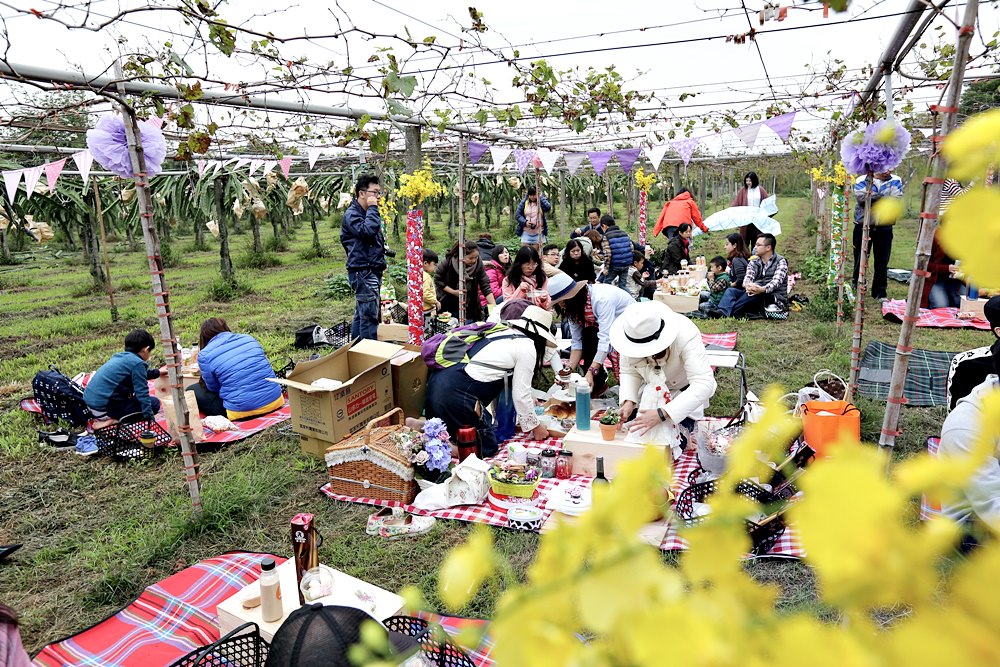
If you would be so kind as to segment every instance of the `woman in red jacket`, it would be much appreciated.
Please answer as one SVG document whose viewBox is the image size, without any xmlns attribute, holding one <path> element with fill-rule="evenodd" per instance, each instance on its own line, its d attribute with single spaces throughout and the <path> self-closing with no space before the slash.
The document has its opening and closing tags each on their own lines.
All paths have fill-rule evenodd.
<svg viewBox="0 0 1000 667">
<path fill-rule="evenodd" d="M 664 205 L 653 232 L 653 237 L 663 231 L 666 237 L 670 239 L 677 235 L 677 228 L 684 223 L 699 227 L 706 234 L 709 230 L 703 223 L 702 215 L 695 201 L 687 188 L 681 188 L 676 196 Z"/>
</svg>

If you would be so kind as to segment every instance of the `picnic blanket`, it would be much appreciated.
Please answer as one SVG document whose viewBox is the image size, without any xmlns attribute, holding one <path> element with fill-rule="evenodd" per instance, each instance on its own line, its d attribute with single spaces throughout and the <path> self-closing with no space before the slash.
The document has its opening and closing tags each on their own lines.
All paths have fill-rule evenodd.
<svg viewBox="0 0 1000 667">
<path fill-rule="evenodd" d="M 440 510 L 427 511 L 396 501 L 390 501 L 371 498 L 340 495 L 333 493 L 327 483 L 319 487 L 322 494 L 333 500 L 386 507 L 400 507 L 413 514 L 506 527 L 507 523 L 506 512 L 492 508 L 489 504 L 456 506 Z M 542 479 L 539 483 L 538 490 L 541 497 L 539 508 L 543 510 L 546 522 L 553 512 L 545 506 L 548 500 L 563 487 L 575 485 L 586 487 L 591 485 L 593 478 L 581 475 L 575 475 L 568 479 Z M 696 451 L 687 451 L 674 463 L 672 488 L 677 495 L 687 487 L 689 475 L 698 467 Z M 789 528 L 765 556 L 801 558 L 804 552 L 795 536 L 793 529 Z M 687 550 L 687 544 L 678 534 L 678 526 L 671 522 L 663 526 L 662 538 L 658 542 L 659 549 L 666 551 Z M 561 449 L 561 439 L 551 438 L 541 441 L 526 440 L 523 434 L 511 439 L 522 442 L 530 452 L 538 453 L 545 448 Z M 506 449 L 502 447 L 499 457 L 503 457 Z"/>
<path fill-rule="evenodd" d="M 245 420 L 233 422 L 240 429 L 236 431 L 223 431 L 217 432 L 205 427 L 205 438 L 199 442 L 221 444 L 242 440 L 273 426 L 290 419 L 290 408 L 286 399 L 285 404 L 280 408 L 269 413 Z M 20 406 L 23 410 L 41 414 L 41 408 L 33 397 L 29 397 L 20 400 Z M 85 373 L 72 378 L 84 388 L 94 373 Z M 162 410 L 156 417 L 158 425 L 167 430 L 167 422 Z M 149 390 L 151 395 L 156 395 L 153 381 L 149 381 Z"/>
<path fill-rule="evenodd" d="M 42 667 L 84 666 L 91 667 L 156 667 L 169 665 L 193 650 L 207 645 L 219 639 L 217 605 L 259 578 L 259 562 L 269 554 L 246 552 L 231 552 L 199 562 L 145 589 L 139 597 L 119 612 L 87 629 L 46 646 L 34 657 L 33 664 Z M 467 626 L 486 626 L 490 621 L 445 616 L 429 612 L 419 612 L 420 617 L 439 625 L 454 639 Z M 461 648 L 478 667 L 491 667 L 492 640 L 485 631 L 477 648 Z M 286 558 L 272 556 L 279 565 Z"/>
<path fill-rule="evenodd" d="M 258 578 L 260 559 L 267 554 L 231 552 L 220 556 L 202 561 L 148 587 L 131 603 L 119 612 L 81 632 L 44 647 L 34 659 L 34 664 L 43 667 L 59 667 L 67 665 L 80 665 L 110 667 L 151 667 L 170 664 L 196 648 L 210 644 L 219 638 L 216 609 L 217 605 Z M 283 562 L 285 558 L 275 557 L 277 562 Z"/>
<path fill-rule="evenodd" d="M 979 318 L 969 319 L 961 319 L 957 317 L 958 308 L 947 308 L 927 309 L 921 308 L 915 326 L 920 327 L 949 328 L 972 328 L 989 331 L 991 327 L 987 321 Z M 906 300 L 888 300 L 882 303 L 882 310 L 883 318 L 892 322 L 901 323 L 905 314 L 906 306 Z"/>
<path fill-rule="evenodd" d="M 904 397 L 908 405 L 922 407 L 948 404 L 947 391 L 948 375 L 952 360 L 957 353 L 914 349 L 911 354 L 904 385 Z M 896 346 L 877 341 L 871 341 L 865 349 L 858 378 L 858 391 L 860 395 L 870 398 L 883 400 L 888 397 Z"/>
<path fill-rule="evenodd" d="M 702 340 L 707 349 L 712 345 L 712 349 L 734 350 L 736 346 L 738 332 L 734 331 L 720 334 L 702 334 Z"/>
</svg>

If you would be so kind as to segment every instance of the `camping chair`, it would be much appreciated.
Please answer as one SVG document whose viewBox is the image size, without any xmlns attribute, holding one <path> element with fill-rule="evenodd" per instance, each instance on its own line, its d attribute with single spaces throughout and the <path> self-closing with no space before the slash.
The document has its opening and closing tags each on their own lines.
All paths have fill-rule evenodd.
<svg viewBox="0 0 1000 667">
<path fill-rule="evenodd" d="M 266 661 L 269 645 L 261 636 L 257 623 L 247 622 L 237 627 L 215 642 L 207 646 L 196 649 L 172 664 L 170 667 L 263 667 Z"/>
<path fill-rule="evenodd" d="M 745 358 L 741 351 L 729 350 L 720 350 L 712 349 L 710 345 L 706 350 L 710 366 L 714 369 L 723 368 L 732 368 L 738 370 L 740 374 L 740 396 L 739 405 L 745 405 L 747 401 L 748 384 L 747 379 Z"/>
</svg>

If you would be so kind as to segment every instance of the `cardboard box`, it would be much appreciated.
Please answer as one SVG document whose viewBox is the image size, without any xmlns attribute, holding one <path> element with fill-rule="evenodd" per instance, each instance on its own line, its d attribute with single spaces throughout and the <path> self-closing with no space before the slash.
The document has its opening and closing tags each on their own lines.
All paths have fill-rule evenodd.
<svg viewBox="0 0 1000 667">
<path fill-rule="evenodd" d="M 654 299 L 666 304 L 676 313 L 685 313 L 697 311 L 699 307 L 699 296 L 692 296 L 668 294 L 657 290 L 654 294 Z"/>
<path fill-rule="evenodd" d="M 335 443 L 361 430 L 370 421 L 390 411 L 394 408 L 390 359 L 402 350 L 401 346 L 373 340 L 359 340 L 319 359 L 299 363 L 286 379 L 271 378 L 270 380 L 287 387 L 291 412 L 292 428 L 301 435 Z M 334 389 L 324 389 L 310 385 L 321 377 L 339 381 L 342 385 Z"/>
<path fill-rule="evenodd" d="M 377 331 L 377 339 L 380 341 L 390 342 L 400 344 L 407 344 L 409 341 L 409 326 L 405 324 L 379 324 Z"/>
<path fill-rule="evenodd" d="M 335 443 L 305 435 L 300 435 L 300 450 L 304 453 L 314 457 L 325 462 L 325 455 L 326 449 Z"/>
<path fill-rule="evenodd" d="M 264 622 L 261 617 L 261 606 L 246 610 L 241 605 L 245 596 L 259 595 L 259 582 L 252 583 L 217 605 L 217 612 L 220 637 L 246 622 L 253 622 L 258 625 L 261 635 L 268 643 L 273 639 L 273 635 L 292 612 L 300 607 L 298 598 L 294 559 L 289 558 L 275 569 L 279 578 L 283 611 L 282 619 L 272 622 Z M 400 613 L 404 606 L 404 601 L 400 596 L 334 569 L 320 565 L 333 574 L 332 594 L 315 601 L 327 605 L 338 605 L 361 609 L 381 620 Z"/>
<path fill-rule="evenodd" d="M 406 344 L 390 361 L 391 365 L 393 396 L 395 406 L 401 408 L 407 417 L 420 418 L 423 412 L 428 374 L 428 368 L 421 355 L 419 346 Z"/>
<path fill-rule="evenodd" d="M 976 319 L 986 320 L 984 308 L 988 300 L 982 298 L 974 300 L 969 300 L 966 296 L 962 296 L 958 313 L 974 313 Z"/>
<path fill-rule="evenodd" d="M 618 432 L 614 441 L 603 441 L 598 420 L 592 420 L 590 431 L 580 431 L 575 425 L 564 438 L 562 448 L 573 452 L 573 473 L 590 476 L 596 476 L 596 458 L 601 455 L 604 459 L 605 476 L 610 479 L 615 478 L 617 465 L 624 461 L 641 457 L 647 445 L 626 442 L 623 432 Z M 665 445 L 658 445 L 666 458 L 671 456 L 670 449 Z"/>
</svg>

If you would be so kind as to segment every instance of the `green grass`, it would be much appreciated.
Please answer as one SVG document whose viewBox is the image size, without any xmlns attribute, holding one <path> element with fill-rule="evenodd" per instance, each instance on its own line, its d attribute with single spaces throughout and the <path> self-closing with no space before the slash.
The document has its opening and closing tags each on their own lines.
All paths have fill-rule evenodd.
<svg viewBox="0 0 1000 667">
<path fill-rule="evenodd" d="M 35 433 L 40 424 L 16 407 L 18 399 L 29 394 L 33 373 L 54 363 L 69 375 L 96 368 L 120 347 L 124 334 L 137 326 L 157 330 L 144 253 L 127 253 L 122 243 L 109 255 L 119 321 L 112 322 L 106 293 L 81 288 L 92 280 L 78 255 L 37 260 L 0 272 L 0 544 L 23 542 L 25 547 L 0 570 L 2 600 L 22 613 L 22 633 L 29 651 L 100 620 L 134 598 L 144 587 L 196 561 L 236 548 L 289 555 L 288 521 L 296 512 L 314 512 L 324 539 L 322 561 L 391 590 L 415 583 L 433 606 L 440 606 L 436 591 L 437 567 L 447 549 L 463 541 L 471 526 L 442 520 L 430 534 L 413 541 L 385 542 L 364 535 L 369 508 L 327 501 L 317 491 L 327 475 L 320 462 L 299 453 L 297 436 L 278 428 L 201 457 L 205 515 L 192 522 L 179 456 L 175 452 L 150 462 L 121 465 L 38 449 Z M 190 237 L 173 239 L 180 267 L 166 271 L 177 331 L 186 345 L 195 342 L 200 322 L 211 315 L 225 317 L 234 330 L 253 333 L 273 360 L 309 356 L 293 348 L 293 331 L 312 322 L 331 324 L 351 315 L 352 302 L 324 300 L 317 295 L 328 277 L 344 273 L 338 229 L 327 223 L 319 226 L 325 257 L 311 257 L 312 234 L 303 229 L 278 256 L 281 266 L 240 270 L 239 280 L 254 290 L 224 302 L 207 297 L 219 280 L 218 241 L 206 237 L 207 251 L 193 251 Z M 739 329 L 738 348 L 746 354 L 751 388 L 759 394 L 772 382 L 797 390 L 821 367 L 847 376 L 849 357 L 848 326 L 839 336 L 821 308 L 811 306 L 786 322 L 714 320 L 697 322 L 706 333 Z M 812 572 L 804 563 L 780 562 L 747 565 L 755 578 L 779 586 L 781 609 L 809 609 L 826 618 L 831 613 L 818 604 Z M 806 199 L 781 199 L 779 250 L 796 270 L 814 248 L 801 223 L 809 213 Z M 919 450 L 925 436 L 940 428 L 943 409 L 904 409 L 899 456 Z M 955 351 L 987 344 L 985 332 L 918 329 L 914 346 Z M 537 536 L 497 530 L 497 542 L 519 578 L 536 550 Z M 908 219 L 897 225 L 892 266 L 911 265 L 916 223 Z M 738 406 L 736 374 L 719 372 L 720 389 L 711 409 L 715 415 L 731 414 Z M 899 327 L 882 321 L 876 304 L 869 306 L 865 340 L 896 341 Z M 481 591 L 464 612 L 469 616 L 490 616 L 502 583 Z M 875 439 L 884 405 L 863 401 L 865 438 Z M 447 220 L 431 214 L 434 239 L 429 245 L 441 253 L 448 247 Z M 721 251 L 721 234 L 695 240 L 694 253 L 710 256 Z M 816 286 L 803 281 L 794 290 L 815 298 Z M 890 282 L 890 296 L 903 298 L 906 286 Z M 242 252 L 248 237 L 233 238 L 234 257 Z M 506 225 L 493 236 L 514 243 Z M 163 363 L 162 349 L 155 349 L 151 364 Z M 664 554 L 665 562 L 677 563 L 678 555 Z M 389 238 L 398 251 L 404 245 Z"/>
</svg>

